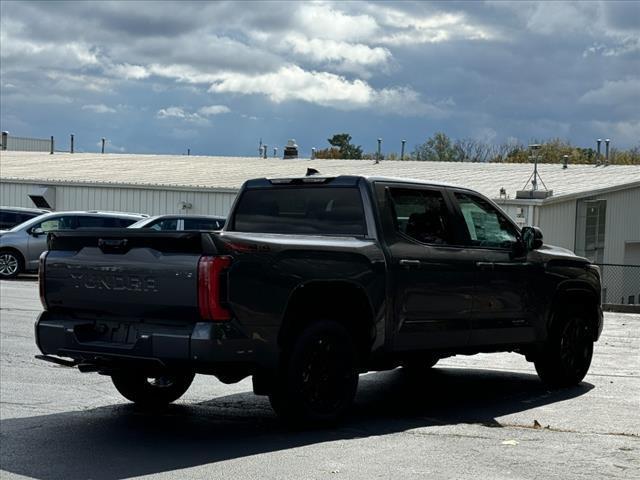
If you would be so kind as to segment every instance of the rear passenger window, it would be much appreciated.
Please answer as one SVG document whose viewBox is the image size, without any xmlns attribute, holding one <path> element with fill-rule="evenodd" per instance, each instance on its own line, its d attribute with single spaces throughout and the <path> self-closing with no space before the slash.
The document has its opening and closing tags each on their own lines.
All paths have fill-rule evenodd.
<svg viewBox="0 0 640 480">
<path fill-rule="evenodd" d="M 423 189 L 389 188 L 392 201 L 397 231 L 406 235 L 422 243 L 443 245 L 453 243 L 446 204 L 441 192 L 433 190 Z"/>
<path fill-rule="evenodd" d="M 222 220 L 210 219 L 184 219 L 184 230 L 220 230 L 224 226 L 224 222 Z"/>
<path fill-rule="evenodd" d="M 454 193 L 457 199 L 470 237 L 470 245 L 476 246 L 496 248 L 510 248 L 513 243 L 517 241 L 517 230 L 497 209 L 484 199 L 464 193 Z"/>
</svg>

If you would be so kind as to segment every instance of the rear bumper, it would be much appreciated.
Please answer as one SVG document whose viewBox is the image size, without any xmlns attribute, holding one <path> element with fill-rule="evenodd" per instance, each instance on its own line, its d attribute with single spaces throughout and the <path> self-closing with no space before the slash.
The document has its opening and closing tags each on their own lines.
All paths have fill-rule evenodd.
<svg viewBox="0 0 640 480">
<path fill-rule="evenodd" d="M 146 322 L 123 342 L 105 341 L 104 335 L 98 339 L 87 339 L 86 331 L 99 328 L 104 322 L 97 320 L 88 320 L 73 318 L 67 315 L 43 311 L 35 323 L 35 335 L 37 346 L 43 354 L 72 358 L 83 362 L 111 366 L 147 369 L 186 368 L 203 373 L 215 373 L 221 369 L 240 368 L 252 369 L 256 364 L 268 364 L 270 356 L 265 346 L 255 342 L 243 334 L 241 329 L 232 322 L 219 323 L 209 322 L 200 322 L 184 325 L 165 322 L 156 324 Z M 112 325 L 117 322 L 113 321 L 107 322 Z"/>
</svg>

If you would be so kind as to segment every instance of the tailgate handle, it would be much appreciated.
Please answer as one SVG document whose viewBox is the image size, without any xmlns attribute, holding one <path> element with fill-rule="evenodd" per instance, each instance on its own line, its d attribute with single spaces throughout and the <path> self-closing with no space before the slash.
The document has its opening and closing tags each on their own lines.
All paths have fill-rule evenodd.
<svg viewBox="0 0 640 480">
<path fill-rule="evenodd" d="M 100 238 L 98 241 L 98 246 L 103 253 L 125 253 L 128 249 L 127 247 L 128 243 L 128 239 L 104 239 Z"/>
</svg>

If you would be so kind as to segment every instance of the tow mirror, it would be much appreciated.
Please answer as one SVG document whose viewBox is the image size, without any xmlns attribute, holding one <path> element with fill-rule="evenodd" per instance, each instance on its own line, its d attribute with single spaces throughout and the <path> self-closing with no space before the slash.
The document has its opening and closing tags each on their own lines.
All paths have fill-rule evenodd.
<svg viewBox="0 0 640 480">
<path fill-rule="evenodd" d="M 534 250 L 540 248 L 543 244 L 543 234 L 541 229 L 537 227 L 533 226 L 527 226 L 522 228 L 522 236 L 525 247 L 527 251 Z"/>
</svg>

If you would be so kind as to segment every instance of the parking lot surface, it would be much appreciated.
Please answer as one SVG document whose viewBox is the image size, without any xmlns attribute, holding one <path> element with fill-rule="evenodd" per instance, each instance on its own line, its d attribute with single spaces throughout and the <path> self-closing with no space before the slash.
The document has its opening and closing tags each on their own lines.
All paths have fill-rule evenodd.
<svg viewBox="0 0 640 480">
<path fill-rule="evenodd" d="M 423 378 L 412 378 L 400 370 L 362 375 L 353 413 L 340 427 L 313 431 L 291 431 L 279 424 L 266 398 L 252 395 L 250 378 L 234 385 L 223 385 L 213 377 L 199 375 L 185 397 L 161 413 L 141 413 L 117 394 L 108 377 L 80 372 L 33 359 L 38 352 L 33 339 L 33 323 L 41 309 L 35 280 L 0 281 L 0 478 L 89 479 L 157 478 L 162 479 L 375 479 L 561 479 L 640 478 L 640 315 L 606 313 L 603 336 L 597 344 L 590 373 L 579 387 L 549 393 L 540 383 L 532 365 L 516 354 L 495 354 L 445 359 Z"/>
</svg>

